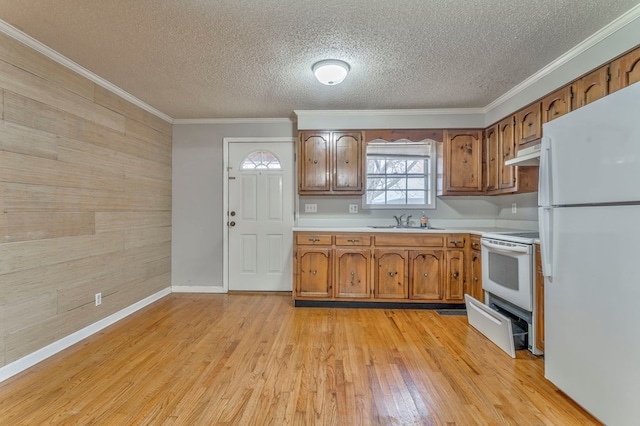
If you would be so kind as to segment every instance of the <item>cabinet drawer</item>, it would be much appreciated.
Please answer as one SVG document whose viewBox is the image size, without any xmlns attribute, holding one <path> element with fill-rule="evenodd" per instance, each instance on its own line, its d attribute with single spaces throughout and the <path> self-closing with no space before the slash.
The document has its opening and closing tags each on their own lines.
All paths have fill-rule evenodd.
<svg viewBox="0 0 640 426">
<path fill-rule="evenodd" d="M 296 234 L 296 241 L 297 245 L 332 245 L 332 235 L 328 234 Z"/>
<path fill-rule="evenodd" d="M 444 243 L 444 237 L 440 235 L 429 235 L 407 234 L 402 235 L 400 234 L 377 234 L 375 237 L 375 245 L 378 246 L 412 247 L 443 247 Z"/>
<path fill-rule="evenodd" d="M 471 245 L 471 249 L 474 250 L 481 250 L 480 236 L 476 235 L 471 235 L 470 237 Z"/>
<path fill-rule="evenodd" d="M 335 244 L 338 246 L 371 246 L 371 235 L 355 234 L 340 234 L 335 236 Z"/>
<path fill-rule="evenodd" d="M 449 248 L 464 248 L 468 239 L 467 235 L 461 234 L 459 235 L 455 235 L 447 236 L 446 239 L 446 246 Z"/>
</svg>

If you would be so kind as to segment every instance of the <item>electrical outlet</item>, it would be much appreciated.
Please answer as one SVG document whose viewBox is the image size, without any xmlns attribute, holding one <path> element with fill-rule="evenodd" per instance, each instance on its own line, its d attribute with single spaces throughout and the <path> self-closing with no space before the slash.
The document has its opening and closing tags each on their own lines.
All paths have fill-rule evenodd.
<svg viewBox="0 0 640 426">
<path fill-rule="evenodd" d="M 517 203 L 512 203 L 512 207 L 511 210 L 513 214 L 517 213 Z"/>
<path fill-rule="evenodd" d="M 317 211 L 317 204 L 305 204 L 305 212 L 308 213 L 316 213 Z"/>
<path fill-rule="evenodd" d="M 95 306 L 97 306 L 101 305 L 102 301 L 102 297 L 101 292 L 95 294 Z"/>
<path fill-rule="evenodd" d="M 358 213 L 358 205 L 356 204 L 349 204 L 349 213 Z"/>
</svg>

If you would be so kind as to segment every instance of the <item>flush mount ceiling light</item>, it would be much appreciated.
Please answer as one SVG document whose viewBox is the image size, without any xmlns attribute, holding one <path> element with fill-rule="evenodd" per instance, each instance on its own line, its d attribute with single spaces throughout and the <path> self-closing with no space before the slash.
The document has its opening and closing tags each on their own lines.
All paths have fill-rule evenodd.
<svg viewBox="0 0 640 426">
<path fill-rule="evenodd" d="M 335 85 L 341 83 L 346 77 L 350 69 L 349 65 L 345 61 L 329 59 L 331 60 L 323 60 L 316 63 L 312 66 L 312 69 L 319 82 L 326 85 Z"/>
</svg>

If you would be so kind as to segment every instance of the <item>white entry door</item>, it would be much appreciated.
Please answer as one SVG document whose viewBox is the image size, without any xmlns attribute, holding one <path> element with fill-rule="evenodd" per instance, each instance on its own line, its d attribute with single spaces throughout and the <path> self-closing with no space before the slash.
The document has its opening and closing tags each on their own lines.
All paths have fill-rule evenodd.
<svg viewBox="0 0 640 426">
<path fill-rule="evenodd" d="M 292 291 L 292 229 L 294 222 L 294 186 L 293 181 L 294 165 L 293 154 L 295 145 L 291 142 L 228 142 L 228 216 L 228 290 L 257 291 Z"/>
</svg>

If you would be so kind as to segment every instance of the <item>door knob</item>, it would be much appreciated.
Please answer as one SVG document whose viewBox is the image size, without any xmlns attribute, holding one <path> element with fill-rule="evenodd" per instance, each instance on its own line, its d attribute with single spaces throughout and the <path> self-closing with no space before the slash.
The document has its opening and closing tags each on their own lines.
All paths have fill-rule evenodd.
<svg viewBox="0 0 640 426">
<path fill-rule="evenodd" d="M 230 213 L 230 217 L 231 215 L 232 217 L 236 215 L 236 212 L 235 211 L 231 211 Z"/>
<path fill-rule="evenodd" d="M 231 221 L 229 224 L 230 227 L 234 227 L 236 225 L 235 221 Z"/>
</svg>

